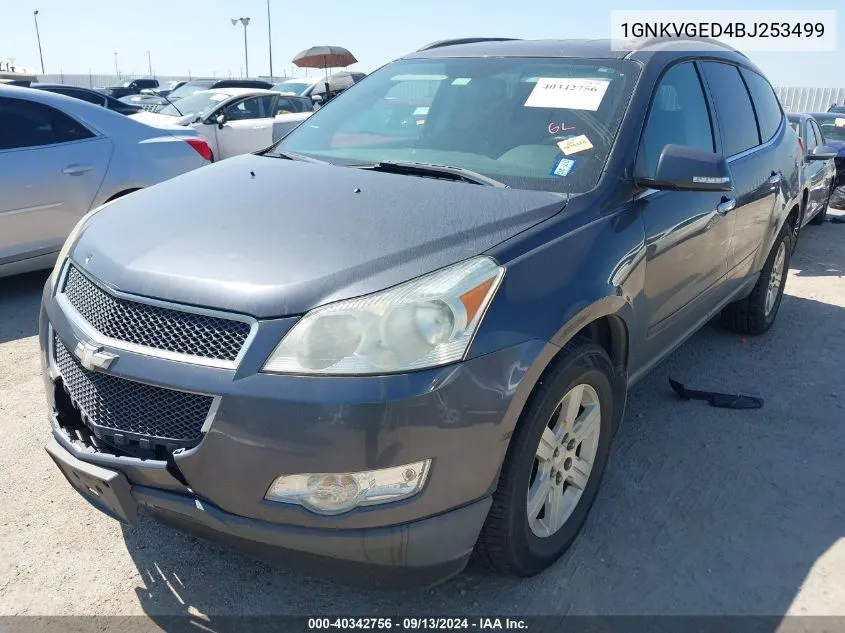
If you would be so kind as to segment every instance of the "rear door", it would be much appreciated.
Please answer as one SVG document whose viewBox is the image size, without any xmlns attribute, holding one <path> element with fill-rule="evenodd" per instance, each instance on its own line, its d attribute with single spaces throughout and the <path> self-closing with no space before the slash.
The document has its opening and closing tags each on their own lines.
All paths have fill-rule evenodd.
<svg viewBox="0 0 845 633">
<path fill-rule="evenodd" d="M 106 173 L 112 151 L 112 144 L 109 139 L 95 134 L 73 118 L 47 105 L 19 98 L 0 98 L 0 182 L 0 264 L 57 251 L 74 225 L 89 209 Z"/>
<path fill-rule="evenodd" d="M 714 102 L 718 127 L 721 133 L 722 151 L 730 166 L 736 192 L 735 225 L 728 264 L 735 277 L 743 277 L 750 272 L 757 252 L 765 242 L 784 174 L 779 171 L 778 147 L 774 141 L 774 136 L 783 134 L 783 113 L 771 87 L 762 76 L 727 62 L 706 61 L 701 63 L 706 81 Z"/>
<path fill-rule="evenodd" d="M 646 263 L 645 300 L 647 304 L 649 346 L 655 354 L 671 345 L 697 325 L 722 294 L 734 221 L 733 214 L 720 212 L 719 207 L 729 197 L 720 192 L 647 190 L 638 197 L 646 234 Z M 684 62 L 671 67 L 663 76 L 654 95 L 638 151 L 637 161 L 644 175 L 652 176 L 663 148 L 668 144 L 677 144 L 711 152 L 717 151 L 709 106 L 696 65 L 691 62 Z"/>
<path fill-rule="evenodd" d="M 226 117 L 226 122 L 222 128 L 214 126 L 219 155 L 217 158 L 222 159 L 259 150 L 271 145 L 273 140 L 273 103 L 276 99 L 276 95 L 263 95 L 242 99 L 228 105 L 221 111 Z"/>
</svg>

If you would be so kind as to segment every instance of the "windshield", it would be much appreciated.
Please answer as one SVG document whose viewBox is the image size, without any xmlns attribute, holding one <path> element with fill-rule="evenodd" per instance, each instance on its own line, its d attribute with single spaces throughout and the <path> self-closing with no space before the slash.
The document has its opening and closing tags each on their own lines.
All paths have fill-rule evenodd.
<svg viewBox="0 0 845 633">
<path fill-rule="evenodd" d="M 823 120 L 817 120 L 817 121 L 826 140 L 841 141 L 845 141 L 845 116 L 842 118 Z"/>
<path fill-rule="evenodd" d="M 438 60 L 401 60 L 380 69 L 320 110 L 282 140 L 272 151 L 288 151 L 342 165 L 371 165 L 385 160 L 436 164 L 471 170 L 516 188 L 577 192 L 587 191 L 596 185 L 617 132 L 640 68 L 635 62 L 622 60 L 503 58 L 453 58 Z"/>
<path fill-rule="evenodd" d="M 310 87 L 311 83 L 299 83 L 291 82 L 289 83 L 284 82 L 275 84 L 271 89 L 286 94 L 292 94 L 299 95 L 308 88 Z"/>
<path fill-rule="evenodd" d="M 222 93 L 202 91 L 180 99 L 177 105 L 168 105 L 159 110 L 158 114 L 177 117 L 186 116 L 200 117 L 206 115 L 223 101 L 229 98 L 229 95 Z"/>
<path fill-rule="evenodd" d="M 171 101 L 189 96 L 199 91 L 207 90 L 210 86 L 208 85 L 191 83 L 187 83 L 174 90 L 167 96 Z"/>
</svg>

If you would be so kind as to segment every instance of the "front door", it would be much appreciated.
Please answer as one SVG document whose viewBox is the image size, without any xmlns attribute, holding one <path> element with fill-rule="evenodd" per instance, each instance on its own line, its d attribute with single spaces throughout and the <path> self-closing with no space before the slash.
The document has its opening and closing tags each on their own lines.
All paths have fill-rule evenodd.
<svg viewBox="0 0 845 633">
<path fill-rule="evenodd" d="M 19 98 L 0 98 L 0 183 L 0 264 L 57 252 L 74 225 L 90 208 L 103 180 L 112 152 L 112 143 L 108 138 L 96 136 L 76 120 L 47 105 Z"/>
<path fill-rule="evenodd" d="M 275 96 L 271 95 L 265 95 L 246 98 L 226 106 L 220 111 L 226 116 L 226 121 L 222 127 L 214 126 L 218 151 L 215 159 L 223 159 L 238 155 L 257 151 L 271 145 L 273 141 L 273 111 L 272 107 Z"/>
<path fill-rule="evenodd" d="M 656 352 L 670 346 L 696 325 L 705 310 L 714 304 L 727 272 L 727 258 L 733 233 L 734 215 L 723 205 L 732 195 L 715 192 L 650 191 L 640 192 L 638 200 L 645 228 L 646 248 L 645 313 L 648 317 L 647 332 L 649 352 Z M 638 152 L 638 162 L 644 175 L 653 176 L 661 152 L 667 144 L 676 144 L 714 152 L 715 146 L 708 105 L 696 67 L 692 62 L 674 65 L 666 72 L 656 90 Z"/>
</svg>

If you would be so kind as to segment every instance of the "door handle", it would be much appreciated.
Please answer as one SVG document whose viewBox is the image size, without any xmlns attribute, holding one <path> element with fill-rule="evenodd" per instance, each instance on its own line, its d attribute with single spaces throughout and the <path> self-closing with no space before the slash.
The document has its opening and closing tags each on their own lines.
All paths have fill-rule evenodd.
<svg viewBox="0 0 845 633">
<path fill-rule="evenodd" d="M 779 184 L 781 180 L 781 176 L 780 172 L 772 172 L 771 176 L 768 179 L 768 183 L 771 185 L 775 185 Z"/>
<path fill-rule="evenodd" d="M 94 169 L 94 166 L 76 165 L 70 165 L 63 169 L 62 173 L 66 175 L 72 175 L 74 176 L 83 174 Z"/>
<path fill-rule="evenodd" d="M 727 198 L 723 197 L 721 202 L 718 204 L 716 209 L 719 214 L 724 216 L 731 211 L 736 208 L 736 200 L 733 198 Z"/>
</svg>

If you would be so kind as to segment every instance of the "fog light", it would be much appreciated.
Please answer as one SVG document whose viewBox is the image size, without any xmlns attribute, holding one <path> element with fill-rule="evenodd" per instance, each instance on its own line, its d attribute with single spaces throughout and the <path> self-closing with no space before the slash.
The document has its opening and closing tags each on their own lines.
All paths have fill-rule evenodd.
<svg viewBox="0 0 845 633">
<path fill-rule="evenodd" d="M 410 464 L 383 469 L 353 473 L 310 473 L 279 476 L 271 485 L 265 495 L 267 500 L 301 505 L 316 513 L 327 515 L 339 514 L 359 507 L 387 503 L 410 497 L 421 490 L 426 480 L 430 464 L 430 459 Z"/>
</svg>

